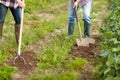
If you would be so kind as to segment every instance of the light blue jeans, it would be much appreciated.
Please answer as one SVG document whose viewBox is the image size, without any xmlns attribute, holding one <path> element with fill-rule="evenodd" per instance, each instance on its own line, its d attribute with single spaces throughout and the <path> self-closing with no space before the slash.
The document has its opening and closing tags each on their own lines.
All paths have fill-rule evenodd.
<svg viewBox="0 0 120 80">
<path fill-rule="evenodd" d="M 21 10 L 18 6 L 16 9 L 12 8 L 9 8 L 13 16 L 15 21 L 15 24 L 20 24 L 21 20 Z M 4 5 L 0 3 L 0 23 L 4 23 L 6 14 L 8 10 L 8 7 L 7 7 Z"/>
<path fill-rule="evenodd" d="M 83 6 L 82 7 L 83 14 L 84 28 L 84 36 L 89 36 L 90 26 L 91 22 L 90 11 L 91 13 L 92 0 L 90 0 L 88 3 Z M 72 0 L 69 0 L 68 13 L 68 35 L 72 35 L 74 31 L 74 24 L 76 21 L 76 16 L 74 11 L 73 4 Z"/>
</svg>

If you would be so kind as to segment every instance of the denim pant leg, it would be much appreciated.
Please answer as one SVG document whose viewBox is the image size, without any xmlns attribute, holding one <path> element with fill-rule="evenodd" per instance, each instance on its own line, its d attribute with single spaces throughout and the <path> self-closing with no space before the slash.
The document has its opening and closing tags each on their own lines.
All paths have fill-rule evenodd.
<svg viewBox="0 0 120 80">
<path fill-rule="evenodd" d="M 10 8 L 11 11 L 15 21 L 15 24 L 20 24 L 21 22 L 21 8 L 17 7 L 18 8 Z"/>
<path fill-rule="evenodd" d="M 0 3 L 0 23 L 4 23 L 5 18 L 8 8 L 9 7 L 7 7 Z"/>
<path fill-rule="evenodd" d="M 69 0 L 68 11 L 68 35 L 73 35 L 74 31 L 74 26 L 76 19 L 76 17 L 73 6 L 73 1 L 71 0 Z"/>
<path fill-rule="evenodd" d="M 76 19 L 76 17 L 73 6 L 73 1 L 71 0 L 69 0 L 68 11 L 68 22 L 71 23 L 75 23 Z"/>
<path fill-rule="evenodd" d="M 85 38 L 87 35 L 89 38 L 90 31 L 91 19 L 90 14 L 91 10 L 92 0 L 90 0 L 86 5 L 82 6 L 83 11 L 83 15 L 84 27 L 84 34 Z"/>
</svg>

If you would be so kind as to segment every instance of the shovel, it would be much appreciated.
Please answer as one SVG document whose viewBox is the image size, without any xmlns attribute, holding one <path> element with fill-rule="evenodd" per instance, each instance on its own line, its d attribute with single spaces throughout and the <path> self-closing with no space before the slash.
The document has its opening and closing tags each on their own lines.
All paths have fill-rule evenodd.
<svg viewBox="0 0 120 80">
<path fill-rule="evenodd" d="M 86 38 L 82 38 L 82 29 L 81 29 L 79 20 L 77 14 L 76 10 L 77 11 L 74 7 L 74 12 L 76 17 L 77 25 L 79 30 L 80 38 L 76 39 L 77 46 L 89 46 L 89 44 L 86 40 Z M 72 0 L 73 6 L 74 4 L 74 0 Z"/>
<path fill-rule="evenodd" d="M 77 11 L 74 7 L 74 12 L 76 17 L 77 25 L 79 30 L 80 38 L 77 38 L 76 40 L 77 46 L 84 46 L 89 47 L 89 43 L 90 43 L 94 44 L 95 42 L 95 40 L 91 38 L 87 37 L 88 38 L 82 38 L 82 30 L 80 26 L 80 23 L 78 17 L 76 10 Z M 74 0 L 72 0 L 73 5 L 74 4 Z"/>
<path fill-rule="evenodd" d="M 25 59 L 21 56 L 21 48 L 22 36 L 22 32 L 23 22 L 23 18 L 24 8 L 22 8 L 21 16 L 21 20 L 20 29 L 19 37 L 18 50 L 18 55 L 14 58 L 13 63 L 14 64 L 15 64 L 17 59 L 19 59 L 21 62 L 22 60 L 25 65 L 26 63 Z M 23 1 L 24 1 L 25 0 L 23 0 Z"/>
</svg>

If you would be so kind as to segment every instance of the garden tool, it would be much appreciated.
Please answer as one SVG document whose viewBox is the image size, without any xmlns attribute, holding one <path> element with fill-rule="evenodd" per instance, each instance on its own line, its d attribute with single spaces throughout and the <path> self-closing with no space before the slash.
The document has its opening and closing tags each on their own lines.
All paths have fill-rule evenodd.
<svg viewBox="0 0 120 80">
<path fill-rule="evenodd" d="M 88 43 L 95 44 L 95 39 L 88 37 L 86 37 L 86 40 Z"/>
<path fill-rule="evenodd" d="M 26 63 L 25 59 L 21 56 L 21 48 L 22 36 L 22 31 L 23 23 L 23 19 L 24 9 L 22 7 L 21 17 L 21 21 L 19 34 L 18 47 L 18 55 L 14 58 L 13 63 L 14 65 L 15 63 L 17 58 L 20 60 L 21 59 L 25 65 Z M 23 1 L 24 1 L 25 0 L 23 0 Z"/>
<path fill-rule="evenodd" d="M 87 46 L 88 48 L 89 44 L 86 40 L 86 38 L 82 38 L 82 30 L 80 26 L 80 23 L 78 18 L 77 13 L 76 11 L 78 10 L 74 8 L 74 12 L 76 17 L 77 25 L 79 30 L 80 38 L 76 39 L 77 45 L 78 46 Z M 73 5 L 74 4 L 74 0 L 72 0 Z"/>
</svg>

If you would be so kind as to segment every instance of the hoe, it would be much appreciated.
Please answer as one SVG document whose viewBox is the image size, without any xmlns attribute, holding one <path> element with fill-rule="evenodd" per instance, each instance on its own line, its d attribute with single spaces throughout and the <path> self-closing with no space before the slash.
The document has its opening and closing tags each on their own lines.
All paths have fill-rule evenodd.
<svg viewBox="0 0 120 80">
<path fill-rule="evenodd" d="M 26 63 L 25 59 L 21 56 L 21 45 L 22 37 L 22 33 L 23 21 L 23 17 L 24 13 L 23 15 L 24 11 L 24 7 L 23 9 L 22 7 L 21 18 L 20 31 L 19 37 L 18 50 L 18 55 L 14 58 L 13 63 L 14 64 L 15 64 L 17 59 L 21 60 L 20 59 L 22 60 L 25 65 Z M 23 1 L 24 1 L 25 0 L 23 0 Z"/>
</svg>

